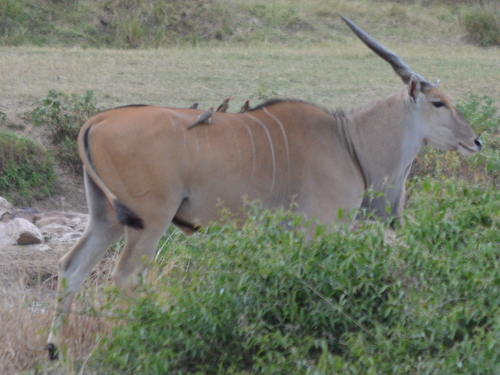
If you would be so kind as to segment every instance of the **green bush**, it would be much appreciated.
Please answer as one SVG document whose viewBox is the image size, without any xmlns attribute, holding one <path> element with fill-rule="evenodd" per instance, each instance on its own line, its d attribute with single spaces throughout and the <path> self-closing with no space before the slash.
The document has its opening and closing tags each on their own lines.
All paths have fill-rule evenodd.
<svg viewBox="0 0 500 375">
<path fill-rule="evenodd" d="M 34 141 L 5 130 L 0 130 L 0 195 L 9 198 L 14 204 L 27 204 L 34 198 L 39 198 L 54 193 L 56 178 L 53 156 L 41 145 Z"/>
<path fill-rule="evenodd" d="M 79 130 L 86 120 L 99 111 L 93 96 L 93 91 L 87 91 L 84 96 L 74 93 L 70 95 L 53 90 L 49 90 L 47 97 L 41 99 L 34 103 L 36 107 L 32 112 L 32 116 L 35 126 L 45 125 L 49 128 L 52 136 L 52 140 L 55 147 L 55 155 L 61 164 L 67 166 L 76 174 L 81 174 L 81 162 L 78 153 L 76 141 Z"/>
<path fill-rule="evenodd" d="M 457 108 L 466 118 L 477 133 L 489 132 L 490 133 L 498 134 L 500 130 L 500 118 L 497 114 L 498 112 L 493 103 L 493 98 L 486 96 L 481 97 L 472 94 L 464 103 L 457 104 Z"/>
<path fill-rule="evenodd" d="M 461 23 L 469 38 L 474 42 L 482 46 L 500 46 L 500 8 L 497 3 L 491 2 L 492 3 L 480 4 L 463 10 L 461 16 Z"/>
<path fill-rule="evenodd" d="M 213 226 L 197 238 L 170 238 L 170 250 L 162 249 L 158 255 L 159 265 L 152 265 L 151 276 L 132 299 L 120 300 L 119 293 L 112 294 L 108 309 L 124 320 L 94 357 L 94 366 L 104 373 L 195 374 L 333 374 L 484 373 L 493 373 L 500 364 L 500 309 L 499 225 L 500 191 L 424 180 L 410 188 L 413 200 L 396 241 L 384 242 L 384 227 L 379 223 L 368 224 L 358 230 L 327 233 L 320 227 L 314 240 L 306 244 L 303 234 L 284 230 L 283 223 L 296 227 L 300 220 L 283 212 L 273 215 L 265 212 L 252 215 L 240 231 L 230 226 Z"/>
</svg>

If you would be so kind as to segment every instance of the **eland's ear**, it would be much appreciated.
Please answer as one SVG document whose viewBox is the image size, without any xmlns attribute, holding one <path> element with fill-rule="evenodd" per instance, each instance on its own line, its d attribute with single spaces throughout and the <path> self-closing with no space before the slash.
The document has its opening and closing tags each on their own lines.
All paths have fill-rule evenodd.
<svg viewBox="0 0 500 375">
<path fill-rule="evenodd" d="M 416 103 L 418 99 L 419 95 L 421 91 L 421 84 L 419 80 L 418 80 L 416 76 L 412 75 L 408 84 L 408 92 L 409 96 L 413 103 Z"/>
</svg>

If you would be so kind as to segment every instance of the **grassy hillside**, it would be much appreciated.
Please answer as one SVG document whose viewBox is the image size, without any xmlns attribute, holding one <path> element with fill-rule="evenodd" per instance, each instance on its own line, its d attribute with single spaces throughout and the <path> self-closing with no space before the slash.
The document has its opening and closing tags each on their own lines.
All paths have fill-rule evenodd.
<svg viewBox="0 0 500 375">
<path fill-rule="evenodd" d="M 168 46 L 182 44 L 198 44 L 212 41 L 219 42 L 226 41 L 242 43 L 267 42 L 292 43 L 315 43 L 338 37 L 339 32 L 344 33 L 336 13 L 342 13 L 362 22 L 366 26 L 377 26 L 381 29 L 396 31 L 403 37 L 431 41 L 467 33 L 471 36 L 470 40 L 483 44 L 500 45 L 500 11 L 494 1 L 464 0 L 459 1 L 439 0 L 390 1 L 358 0 L 326 0 L 308 1 L 286 0 L 270 1 L 256 0 L 148 0 L 0 0 L 0 43 L 4 45 L 69 46 L 131 48 Z"/>
</svg>

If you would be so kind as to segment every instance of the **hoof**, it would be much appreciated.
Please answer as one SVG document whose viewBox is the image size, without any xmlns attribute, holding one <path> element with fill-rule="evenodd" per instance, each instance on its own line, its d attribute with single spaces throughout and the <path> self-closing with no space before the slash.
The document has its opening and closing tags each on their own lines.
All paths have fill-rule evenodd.
<svg viewBox="0 0 500 375">
<path fill-rule="evenodd" d="M 49 343 L 45 347 L 48 352 L 49 356 L 49 358 L 51 361 L 58 360 L 59 356 L 58 355 L 58 351 L 57 346 L 51 343 Z"/>
</svg>

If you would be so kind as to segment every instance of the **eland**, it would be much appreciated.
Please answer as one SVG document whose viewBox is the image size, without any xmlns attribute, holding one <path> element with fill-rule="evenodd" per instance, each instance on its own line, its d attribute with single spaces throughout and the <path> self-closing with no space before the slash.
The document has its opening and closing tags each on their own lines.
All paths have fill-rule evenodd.
<svg viewBox="0 0 500 375">
<path fill-rule="evenodd" d="M 84 180 L 89 212 L 89 220 L 84 234 L 76 244 L 59 262 L 59 280 L 54 320 L 46 348 L 51 359 L 56 359 L 63 337 L 62 328 L 74 297 L 84 280 L 112 243 L 125 236 L 124 248 L 112 274 L 112 279 L 118 286 L 133 289 L 146 266 L 144 259 L 152 259 L 159 241 L 171 222 L 189 235 L 199 228 L 221 219 L 219 201 L 232 212 L 239 212 L 245 201 L 259 200 L 264 208 L 289 207 L 293 202 L 299 214 L 330 226 L 339 218 L 339 209 L 346 213 L 364 209 L 385 219 L 401 216 L 405 197 L 405 182 L 413 160 L 422 146 L 429 145 L 440 150 L 456 151 L 469 156 L 480 150 L 481 142 L 465 119 L 453 105 L 451 99 L 433 84 L 414 72 L 396 55 L 348 20 L 343 18 L 356 35 L 372 50 L 389 63 L 407 86 L 386 99 L 349 111 L 331 111 L 303 101 L 278 99 L 268 101 L 242 113 L 213 113 L 212 125 L 186 129 L 203 112 L 198 110 L 135 105 L 107 110 L 94 116 L 83 125 L 78 138 L 79 153 L 84 166 Z M 382 193 L 370 197 L 367 191 Z"/>
</svg>

